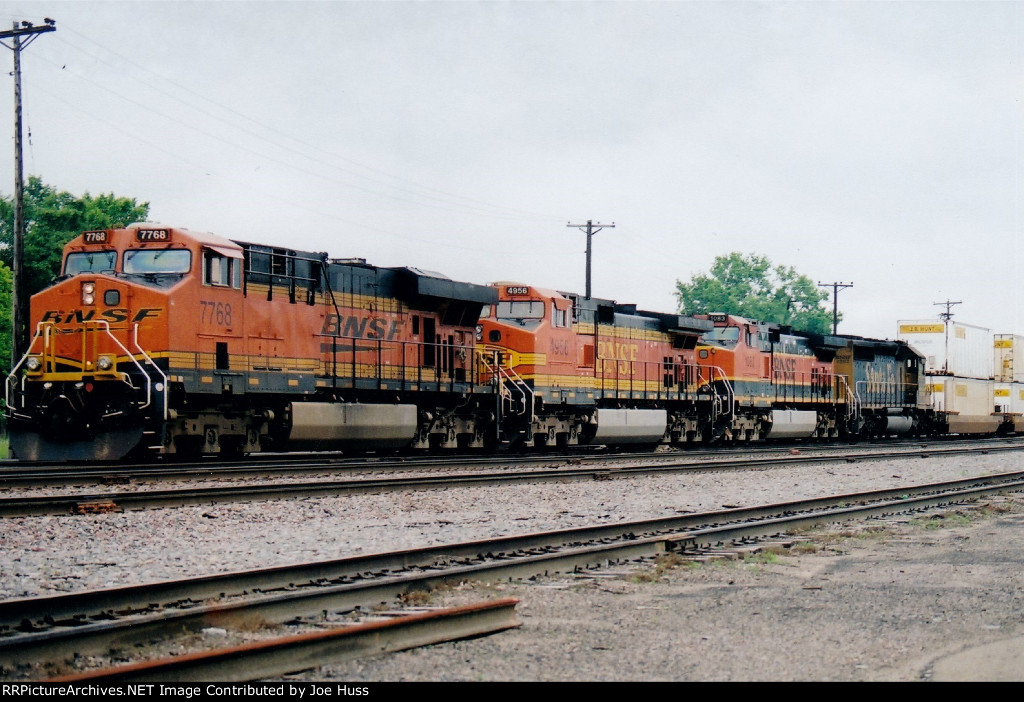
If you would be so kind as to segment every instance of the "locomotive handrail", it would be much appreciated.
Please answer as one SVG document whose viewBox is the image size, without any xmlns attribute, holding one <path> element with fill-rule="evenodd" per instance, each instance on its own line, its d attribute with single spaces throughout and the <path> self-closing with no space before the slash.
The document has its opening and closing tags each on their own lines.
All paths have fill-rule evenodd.
<svg viewBox="0 0 1024 702">
<path fill-rule="evenodd" d="M 102 327 L 107 335 L 125 354 L 138 369 L 147 380 L 146 387 L 146 401 L 137 408 L 141 410 L 149 407 L 152 402 L 152 380 L 149 375 L 138 361 L 133 353 L 118 339 L 111 332 L 108 320 L 89 320 L 82 323 L 87 327 L 92 324 Z M 153 364 L 152 359 L 139 347 L 147 361 Z M 138 325 L 136 322 L 135 327 L 135 332 L 137 336 Z M 161 375 L 166 379 L 161 370 Z M 136 346 L 138 346 L 136 339 Z"/>
<path fill-rule="evenodd" d="M 267 301 L 273 300 L 274 279 L 286 281 L 282 286 L 288 289 L 290 303 L 294 304 L 297 284 L 307 284 L 307 304 L 313 304 L 315 292 L 319 285 L 319 274 L 314 278 L 312 265 L 309 276 L 298 275 L 295 271 L 295 262 L 300 261 L 320 265 L 325 263 L 326 254 L 318 258 L 303 256 L 291 250 L 274 247 L 263 247 L 246 243 L 243 247 L 243 295 L 247 295 L 250 279 L 265 275 L 268 288 Z M 253 257 L 266 256 L 270 262 L 268 271 L 259 271 L 252 267 Z M 274 259 L 286 261 L 285 271 L 273 272 Z M 329 290 L 329 275 L 324 271 L 324 276 Z M 260 248 L 270 248 L 270 250 L 257 250 Z"/>
<path fill-rule="evenodd" d="M 512 368 L 503 366 L 498 359 L 501 350 L 485 346 L 483 350 L 479 349 L 475 350 L 479 360 L 492 375 L 492 379 L 500 379 L 507 382 L 498 382 L 498 388 L 502 398 L 511 398 L 513 388 L 522 396 L 522 411 L 515 413 L 522 416 L 528 411 L 532 418 L 534 411 L 534 393 L 524 379 Z M 488 359 L 486 354 L 491 354 L 494 360 L 492 364 Z M 509 407 L 513 407 L 513 402 L 509 399 Z"/>
<path fill-rule="evenodd" d="M 710 372 L 708 378 L 707 384 L 714 398 L 712 405 L 713 409 L 712 424 L 714 424 L 720 416 L 727 416 L 733 413 L 735 394 L 733 387 L 723 369 L 718 366 L 700 366 L 708 368 Z M 715 386 L 714 375 L 719 375 L 719 380 L 726 389 L 726 398 L 728 407 L 728 411 L 723 411 L 723 401 L 721 396 Z"/>
<path fill-rule="evenodd" d="M 855 388 L 851 388 L 845 375 L 836 375 L 835 377 L 839 380 L 841 385 L 845 388 L 848 401 L 847 417 L 849 421 L 859 419 L 861 410 L 860 399 L 856 392 Z"/>
<path fill-rule="evenodd" d="M 861 403 L 865 406 L 889 406 L 897 401 L 903 408 L 910 405 L 905 399 L 905 387 L 914 387 L 907 383 L 881 383 L 874 381 L 861 380 L 855 382 L 855 387 L 863 390 L 864 398 L 872 398 Z M 869 385 L 882 386 L 873 388 Z"/>
<path fill-rule="evenodd" d="M 52 353 L 50 337 L 54 324 L 50 322 L 38 322 L 36 332 L 25 353 L 7 377 L 5 385 L 5 402 L 8 414 L 13 412 L 12 396 L 13 384 L 18 382 L 17 373 L 31 354 L 37 340 L 42 339 L 42 350 L 38 353 L 43 356 L 43 370 L 52 370 L 52 360 L 48 358 Z M 135 356 L 111 331 L 109 320 L 87 320 L 82 322 L 87 332 L 90 325 L 103 331 L 135 366 L 146 380 L 145 395 L 145 402 L 139 405 L 138 409 L 144 409 L 152 404 L 152 378 Z M 144 358 L 160 374 L 166 388 L 167 377 L 138 343 L 138 324 L 135 323 L 133 343 Z M 168 411 L 166 393 L 164 398 L 163 417 L 166 420 Z M 25 377 L 21 377 L 22 392 L 24 389 Z M 83 333 L 83 353 L 87 335 Z M 135 389 L 129 381 L 128 385 Z"/>
<path fill-rule="evenodd" d="M 7 376 L 5 384 L 5 412 L 9 417 L 13 412 L 13 406 L 11 401 L 12 387 L 12 383 L 17 384 L 19 380 L 16 375 L 20 368 L 32 354 L 32 348 L 37 340 L 43 335 L 44 339 L 43 345 L 44 347 L 43 354 L 48 344 L 49 331 L 53 326 L 53 322 L 41 322 L 37 324 L 36 331 L 25 352 L 22 357 Z M 22 386 L 22 398 L 24 394 L 24 375 L 19 381 Z"/>
<path fill-rule="evenodd" d="M 165 422 L 168 417 L 168 402 L 169 390 L 167 375 L 157 365 L 145 350 L 141 346 L 138 341 L 139 324 L 135 323 L 133 329 L 133 343 L 146 360 L 161 376 L 164 389 L 163 394 L 163 418 Z M 138 367 L 145 372 L 142 368 L 132 356 L 133 360 Z M 143 405 L 140 410 L 149 405 L 147 400 L 147 405 Z M 145 377 L 149 378 L 148 373 Z"/>
<path fill-rule="evenodd" d="M 330 347 L 321 349 L 320 361 L 333 389 L 339 389 L 339 380 L 343 380 L 341 387 L 350 387 L 346 383 L 375 380 L 379 390 L 386 381 L 397 381 L 405 390 L 411 384 L 433 383 L 447 385 L 452 392 L 460 382 L 474 386 L 478 383 L 476 367 L 471 359 L 476 347 L 446 342 L 416 342 L 329 333 L 314 334 L 314 338 L 329 339 Z M 422 365 L 423 349 L 433 348 L 437 361 L 429 365 Z M 424 369 L 431 371 L 435 376 L 425 380 L 423 376 Z M 411 361 L 409 349 L 419 350 Z M 373 354 L 375 361 L 369 362 L 367 354 Z M 339 375 L 339 366 L 343 372 L 349 375 Z M 409 377 L 414 368 L 416 377 Z"/>
</svg>

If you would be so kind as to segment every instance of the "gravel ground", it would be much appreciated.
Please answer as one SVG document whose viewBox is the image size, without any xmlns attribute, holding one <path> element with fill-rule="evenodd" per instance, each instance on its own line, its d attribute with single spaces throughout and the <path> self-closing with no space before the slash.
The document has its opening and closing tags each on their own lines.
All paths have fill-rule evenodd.
<svg viewBox="0 0 1024 702">
<path fill-rule="evenodd" d="M 1021 515 L 1013 502 L 997 503 L 1000 512 L 975 523 L 951 518 L 954 528 L 935 530 L 891 520 L 879 536 L 814 540 L 820 551 L 765 558 L 658 570 L 652 565 L 606 573 L 604 577 L 461 589 L 433 595 L 436 604 L 512 595 L 520 598 L 520 629 L 472 641 L 447 644 L 318 670 L 307 679 L 372 680 L 912 680 L 950 675 L 937 662 L 942 656 L 1022 635 Z M 0 534 L 0 597 L 11 598 L 159 580 L 598 523 L 610 523 L 1002 472 L 1020 468 L 1019 455 L 1005 453 L 969 458 L 933 458 L 721 472 L 704 471 L 643 478 L 349 496 L 90 515 L 7 519 Z M 1018 665 L 1016 679 L 1024 679 L 1024 665 Z"/>
<path fill-rule="evenodd" d="M 287 679 L 348 681 L 777 681 L 1024 680 L 1024 575 L 1020 567 L 1024 536 L 1024 501 L 1019 498 L 986 501 L 984 511 L 964 510 L 941 519 L 887 519 L 867 526 L 812 532 L 802 548 L 770 549 L 757 555 L 670 567 L 638 566 L 596 578 L 558 579 L 494 586 L 477 585 L 434 595 L 436 604 L 455 603 L 506 596 L 518 597 L 521 628 L 474 640 L 444 644 L 333 665 Z"/>
</svg>

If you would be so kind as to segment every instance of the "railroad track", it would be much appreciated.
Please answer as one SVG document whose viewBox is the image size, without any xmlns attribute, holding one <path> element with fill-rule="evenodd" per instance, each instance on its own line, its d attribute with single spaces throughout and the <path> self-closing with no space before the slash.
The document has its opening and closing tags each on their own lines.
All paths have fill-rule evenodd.
<svg viewBox="0 0 1024 702">
<path fill-rule="evenodd" d="M 824 454 L 785 453 L 764 457 L 753 457 L 705 461 L 673 458 L 638 465 L 598 466 L 569 465 L 552 469 L 534 469 L 514 471 L 431 474 L 392 478 L 370 478 L 305 482 L 265 483 L 211 487 L 197 486 L 167 490 L 142 490 L 0 498 L 0 517 L 20 517 L 50 514 L 83 514 L 242 501 L 304 498 L 384 491 L 483 486 L 527 482 L 599 480 L 697 470 L 745 470 L 814 463 L 870 461 L 1024 450 L 1024 442 L 1012 442 L 1003 444 L 921 447 L 855 452 L 847 451 Z"/>
<path fill-rule="evenodd" d="M 304 455 L 258 456 L 242 461 L 177 463 L 166 461 L 143 464 L 110 463 L 79 466 L 64 464 L 37 464 L 14 461 L 0 461 L 0 489 L 51 487 L 62 485 L 107 485 L 195 480 L 224 480 L 366 472 L 380 473 L 417 470 L 484 470 L 495 467 L 551 466 L 581 464 L 597 466 L 624 462 L 724 460 L 739 457 L 786 455 L 796 451 L 821 455 L 838 454 L 855 454 L 859 452 L 912 450 L 924 447 L 944 448 L 971 447 L 1000 449 L 1017 444 L 1024 447 L 1024 437 L 1004 437 L 995 439 L 969 439 L 942 438 L 925 442 L 905 440 L 874 443 L 750 445 L 734 448 L 694 449 L 677 449 L 661 452 L 610 452 L 590 449 L 576 452 L 494 456 L 437 456 L 344 458 L 333 455 Z"/>
<path fill-rule="evenodd" d="M 496 581 L 579 571 L 647 558 L 672 550 L 685 553 L 779 535 L 812 526 L 932 509 L 999 493 L 1024 491 L 1023 472 L 954 482 L 843 495 L 795 502 L 479 541 L 152 584 L 0 602 L 0 668 L 12 672 L 20 666 L 127 647 L 175 632 L 194 631 L 212 624 L 231 627 L 258 619 L 270 623 L 303 622 L 327 612 L 367 609 L 414 592 L 471 580 Z M 240 675 L 267 677 L 263 663 L 255 675 L 251 666 L 239 665 Z"/>
</svg>

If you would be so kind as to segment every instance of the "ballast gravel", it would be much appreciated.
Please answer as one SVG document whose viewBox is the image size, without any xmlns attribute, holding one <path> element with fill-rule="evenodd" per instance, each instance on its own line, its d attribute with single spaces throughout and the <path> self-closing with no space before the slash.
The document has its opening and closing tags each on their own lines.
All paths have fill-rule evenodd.
<svg viewBox="0 0 1024 702">
<path fill-rule="evenodd" d="M 523 627 L 492 636 L 328 666 L 289 679 L 373 680 L 920 680 L 956 676 L 945 657 L 1024 635 L 1023 511 L 1016 498 L 990 500 L 983 515 L 944 517 L 952 527 L 934 530 L 910 519 L 890 519 L 872 529 L 817 535 L 809 548 L 694 564 L 639 564 L 584 578 L 546 578 L 523 583 L 475 585 L 430 595 L 432 606 L 515 595 Z M 7 599 L 132 584 L 599 523 L 611 523 L 992 474 L 1021 468 L 1020 454 L 1009 452 L 978 456 L 834 463 L 739 471 L 702 471 L 632 478 L 364 494 L 114 513 L 6 519 L 0 532 L 0 597 Z M 975 665 L 966 679 L 987 679 Z M 1009 679 L 1024 679 L 1024 664 Z"/>
</svg>

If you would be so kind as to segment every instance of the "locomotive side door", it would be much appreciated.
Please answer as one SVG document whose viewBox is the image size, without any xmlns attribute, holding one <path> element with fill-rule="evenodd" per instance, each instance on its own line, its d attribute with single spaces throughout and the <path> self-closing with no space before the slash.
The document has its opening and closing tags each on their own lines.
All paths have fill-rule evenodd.
<svg viewBox="0 0 1024 702">
<path fill-rule="evenodd" d="M 574 376 L 576 372 L 576 341 L 572 326 L 572 304 L 570 300 L 562 298 L 550 298 L 550 324 L 547 347 L 547 361 L 550 373 L 554 376 Z"/>
<path fill-rule="evenodd" d="M 245 392 L 242 363 L 238 360 L 244 352 L 241 341 L 245 329 L 244 318 L 244 301 L 241 290 L 241 281 L 243 260 L 240 252 L 225 248 L 221 249 L 204 246 L 201 251 L 202 281 L 199 294 L 198 327 L 197 334 L 200 351 L 213 351 L 213 372 L 217 379 L 217 393 Z"/>
</svg>

